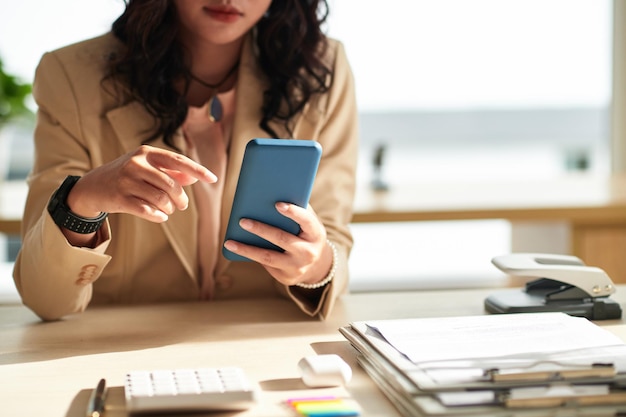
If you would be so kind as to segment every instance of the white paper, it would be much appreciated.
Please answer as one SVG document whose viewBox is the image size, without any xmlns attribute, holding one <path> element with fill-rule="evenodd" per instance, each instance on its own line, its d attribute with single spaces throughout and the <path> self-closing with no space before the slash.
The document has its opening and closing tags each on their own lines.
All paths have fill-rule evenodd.
<svg viewBox="0 0 626 417">
<path fill-rule="evenodd" d="M 524 313 L 478 316 L 368 321 L 366 325 L 377 330 L 389 343 L 415 363 L 423 363 L 437 361 L 493 358 L 536 353 L 537 355 L 572 351 L 607 346 L 624 345 L 621 339 L 584 318 L 575 317 L 562 313 Z"/>
</svg>

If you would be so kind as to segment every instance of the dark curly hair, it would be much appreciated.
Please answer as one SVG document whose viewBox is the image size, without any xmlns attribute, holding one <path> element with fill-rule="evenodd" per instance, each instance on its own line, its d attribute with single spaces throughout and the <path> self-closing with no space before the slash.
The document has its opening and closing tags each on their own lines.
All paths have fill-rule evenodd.
<svg viewBox="0 0 626 417">
<path fill-rule="evenodd" d="M 332 71 L 322 60 L 327 44 L 321 26 L 326 20 L 329 12 L 327 0 L 273 0 L 267 14 L 258 23 L 256 41 L 259 52 L 259 63 L 269 82 L 269 87 L 264 93 L 260 127 L 272 137 L 279 137 L 268 123 L 273 120 L 283 123 L 287 131 L 292 134 L 291 119 L 303 108 L 314 94 L 327 92 L 332 82 Z M 125 0 L 126 5 L 125 12 L 112 24 L 112 32 L 127 48 L 112 59 L 110 65 L 110 76 L 120 81 L 129 89 L 133 97 L 141 102 L 157 122 L 157 129 L 151 139 L 163 136 L 166 143 L 173 147 L 172 138 L 175 132 L 185 119 L 188 107 L 185 96 L 175 89 L 174 80 L 185 79 L 185 86 L 189 85 L 191 75 L 185 63 L 189 61 L 177 40 L 178 27 L 175 8 L 170 0 Z"/>
</svg>

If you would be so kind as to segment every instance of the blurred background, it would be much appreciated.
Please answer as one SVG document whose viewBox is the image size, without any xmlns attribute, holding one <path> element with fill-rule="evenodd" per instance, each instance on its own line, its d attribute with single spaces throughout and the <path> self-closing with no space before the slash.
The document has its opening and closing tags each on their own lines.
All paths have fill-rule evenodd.
<svg viewBox="0 0 626 417">
<path fill-rule="evenodd" d="M 614 35 L 614 2 L 610 0 L 390 0 L 383 2 L 368 0 L 331 0 L 327 34 L 344 42 L 355 76 L 360 114 L 361 140 L 358 185 L 365 188 L 379 175 L 389 188 L 405 183 L 468 183 L 523 179 L 547 180 L 567 176 L 608 176 L 612 169 L 611 115 L 613 95 Z M 352 224 L 355 242 L 351 263 L 353 291 L 391 289 L 490 286 L 504 285 L 504 278 L 490 263 L 491 257 L 511 251 L 511 225 L 503 220 Z M 31 84 L 38 59 L 46 51 L 106 32 L 123 8 L 122 0 L 23 0 L 19 2 L 4 2 L 0 7 L 0 55 L 5 71 L 24 84 Z M 25 194 L 23 183 L 32 163 L 32 117 L 0 123 L 0 178 L 6 190 L 0 206 L 5 212 L 20 212 Z M 529 225 L 526 245 L 555 253 L 567 253 L 567 224 Z M 19 237 L 0 235 L 0 259 L 8 269 L 19 247 Z M 2 274 L 0 281 L 9 282 L 10 275 Z"/>
</svg>

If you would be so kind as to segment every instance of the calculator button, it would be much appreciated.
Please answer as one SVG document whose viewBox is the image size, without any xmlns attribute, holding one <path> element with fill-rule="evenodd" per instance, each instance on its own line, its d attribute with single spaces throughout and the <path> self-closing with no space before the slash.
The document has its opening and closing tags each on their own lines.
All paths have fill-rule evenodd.
<svg viewBox="0 0 626 417">
<path fill-rule="evenodd" d="M 127 409 L 131 413 L 150 412 L 197 411 L 228 410 L 243 410 L 249 408 L 257 402 L 257 390 L 253 388 L 242 369 L 229 367 L 227 368 L 210 368 L 140 371 L 134 371 L 127 373 L 125 381 L 125 393 Z"/>
</svg>

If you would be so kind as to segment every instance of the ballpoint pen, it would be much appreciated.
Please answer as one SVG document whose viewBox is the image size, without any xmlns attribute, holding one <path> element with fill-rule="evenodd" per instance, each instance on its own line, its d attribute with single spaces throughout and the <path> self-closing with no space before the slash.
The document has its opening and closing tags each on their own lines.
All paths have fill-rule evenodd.
<svg viewBox="0 0 626 417">
<path fill-rule="evenodd" d="M 106 382 L 103 377 L 91 394 L 87 408 L 86 417 L 100 417 L 103 413 L 107 390 L 106 387 Z"/>
</svg>

